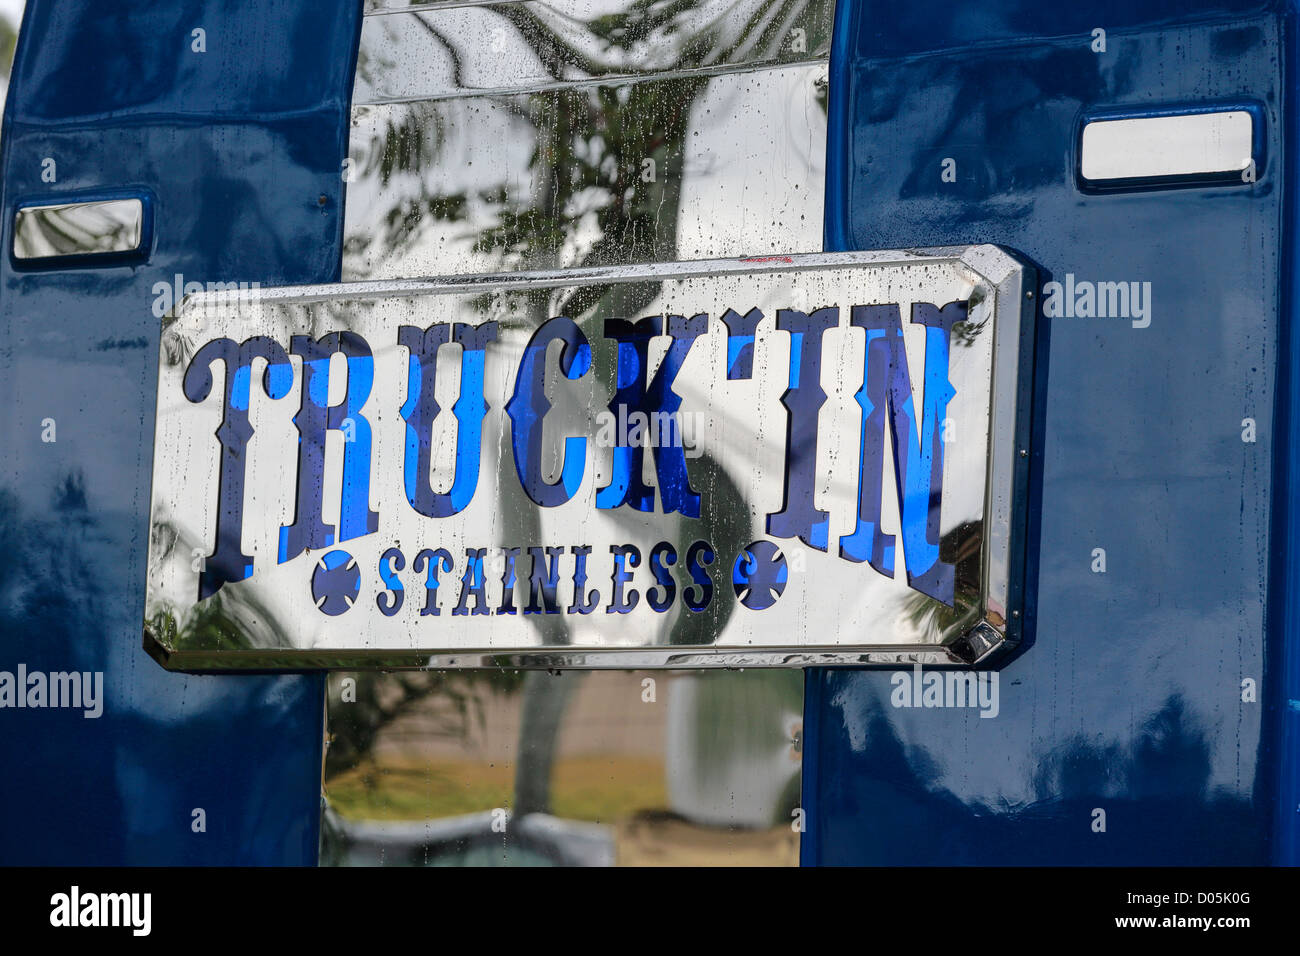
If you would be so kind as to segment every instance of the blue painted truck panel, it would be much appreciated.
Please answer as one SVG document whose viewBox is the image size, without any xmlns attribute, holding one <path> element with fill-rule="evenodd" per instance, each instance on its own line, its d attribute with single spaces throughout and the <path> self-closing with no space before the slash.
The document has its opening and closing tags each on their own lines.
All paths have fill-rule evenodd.
<svg viewBox="0 0 1300 956">
<path fill-rule="evenodd" d="M 1294 807 L 1294 729 L 1283 739 L 1284 653 L 1294 689 L 1294 617 L 1282 618 L 1282 595 L 1295 581 L 1275 577 L 1294 544 L 1275 525 L 1284 502 L 1273 464 L 1290 450 L 1277 409 L 1291 359 L 1283 362 L 1295 233 L 1287 187 L 1294 177 L 1294 15 L 1281 5 L 1233 2 L 1047 5 L 991 0 L 977 4 L 840 4 L 832 60 L 826 235 L 828 248 L 890 248 L 983 242 L 1004 244 L 1036 263 L 1042 281 L 1150 281 L 1150 325 L 1114 318 L 1039 317 L 1026 647 L 1001 670 L 1001 711 L 994 720 L 970 711 L 894 707 L 889 672 L 815 670 L 807 673 L 805 806 L 812 806 L 802 859 L 817 864 L 1239 864 L 1294 861 L 1294 815 L 1277 812 L 1277 795 Z M 1263 119 L 1263 160 L 1254 182 L 1088 194 L 1077 186 L 1079 123 L 1097 110 L 1144 115 L 1168 108 L 1250 103 Z M 943 159 L 956 159 L 956 182 L 940 180 Z M 1243 702 L 1245 679 L 1260 686 L 1258 702 Z M 1106 572 L 1093 571 L 1097 548 L 1106 550 Z M 1105 53 L 1095 50 L 1095 28 L 1105 29 Z M 1255 421 L 1256 441 L 1243 441 L 1247 418 Z M 1106 812 L 1106 832 L 1093 828 L 1097 809 Z"/>
<path fill-rule="evenodd" d="M 6 710 L 0 745 L 0 862 L 14 864 L 312 864 L 317 857 L 324 683 L 322 676 L 186 676 L 167 673 L 143 653 L 141 632 L 159 325 L 153 306 L 178 281 L 276 284 L 337 281 L 340 267 L 343 187 L 339 167 L 347 147 L 350 93 L 361 3 L 319 5 L 283 0 L 186 0 L 164 4 L 63 0 L 26 5 L 3 129 L 3 201 L 6 248 L 16 205 L 123 188 L 153 195 L 157 230 L 146 262 L 26 270 L 7 255 L 0 264 L 0 395 L 6 451 L 0 464 L 0 658 L 33 671 L 103 671 L 103 716 L 87 719 L 77 710 Z M 206 831 L 195 832 L 195 809 L 204 810 Z M 54 442 L 42 441 L 48 418 L 54 421 Z M 205 52 L 196 52 L 194 30 L 203 30 Z"/>
</svg>

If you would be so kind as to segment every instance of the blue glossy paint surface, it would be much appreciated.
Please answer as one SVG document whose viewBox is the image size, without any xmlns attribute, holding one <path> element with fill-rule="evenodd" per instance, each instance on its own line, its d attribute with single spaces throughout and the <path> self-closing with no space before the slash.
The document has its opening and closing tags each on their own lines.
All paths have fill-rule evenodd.
<svg viewBox="0 0 1300 956">
<path fill-rule="evenodd" d="M 1275 734 L 1270 761 L 1276 768 L 1275 826 L 1271 843 L 1272 860 L 1279 865 L 1300 866 L 1300 636 L 1300 454 L 1300 334 L 1295 326 L 1300 316 L 1297 300 L 1297 259 L 1300 254 L 1300 203 L 1293 188 L 1286 195 L 1285 221 L 1288 235 L 1283 249 L 1284 273 L 1284 296 L 1282 313 L 1278 432 L 1286 443 L 1276 456 L 1279 499 L 1275 512 L 1274 535 L 1280 546 L 1273 548 L 1273 626 L 1276 632 L 1272 645 L 1270 700 L 1271 729 Z M 1287 63 L 1300 63 L 1300 42 L 1293 13 L 1292 26 L 1286 38 Z M 1287 112 L 1285 125 L 1288 144 L 1295 144 L 1300 133 L 1300 117 L 1294 107 Z M 1288 168 L 1294 176 L 1294 159 Z"/>
<path fill-rule="evenodd" d="M 1286 408 L 1295 371 L 1280 375 L 1282 315 L 1294 315 L 1286 276 L 1293 266 L 1294 216 L 1282 187 L 1294 176 L 1291 89 L 1293 14 L 1278 5 L 1230 2 L 1041 4 L 995 0 L 958 5 L 930 0 L 898 7 L 841 0 L 832 62 L 826 235 L 828 248 L 892 248 L 992 241 L 1034 261 L 1042 280 L 1151 281 L 1152 322 L 1140 330 L 1124 319 L 1038 318 L 1025 648 L 1000 670 L 1000 714 L 987 720 L 975 710 L 894 708 L 890 672 L 814 670 L 807 677 L 803 861 L 821 864 L 1221 864 L 1294 862 L 1296 714 L 1285 706 L 1297 689 L 1294 614 L 1281 599 L 1298 578 L 1278 529 L 1285 484 L 1275 484 L 1276 402 Z M 1246 101 L 1259 105 L 1265 158 L 1256 182 L 1088 195 L 1077 188 L 1077 128 L 1082 115 L 1107 109 L 1134 112 Z M 1259 684 L 1259 703 L 1241 702 L 1244 678 Z M 957 160 L 957 182 L 941 182 L 943 159 Z M 1107 29 L 1106 53 L 1091 50 L 1095 27 Z M 1095 548 L 1106 549 L 1106 573 L 1091 571 Z M 1241 440 L 1245 417 L 1256 420 L 1256 442 Z M 1092 829 L 1096 809 L 1106 811 L 1106 833 Z"/>
<path fill-rule="evenodd" d="M 321 677 L 191 676 L 165 673 L 141 648 L 159 320 L 152 314 L 156 283 L 174 280 L 274 284 L 337 281 L 340 269 L 343 188 L 339 166 L 346 152 L 350 95 L 361 3 L 307 4 L 290 0 L 183 0 L 161 4 L 98 0 L 28 0 L 5 115 L 3 137 L 4 260 L 0 264 L 0 398 L 5 451 L 0 459 L 0 669 L 104 671 L 104 715 L 86 720 L 78 710 L 0 710 L 0 864 L 310 864 L 316 860 L 324 693 Z M 18 270 L 8 254 L 13 211 L 19 203 L 115 189 L 148 190 L 155 196 L 153 249 L 144 263 Z M 57 183 L 42 181 L 42 159 L 55 159 Z M 192 832 L 193 809 L 206 813 L 206 833 Z M 206 53 L 192 51 L 195 29 L 205 30 Z M 54 419 L 56 442 L 41 441 L 46 419 Z"/>
</svg>

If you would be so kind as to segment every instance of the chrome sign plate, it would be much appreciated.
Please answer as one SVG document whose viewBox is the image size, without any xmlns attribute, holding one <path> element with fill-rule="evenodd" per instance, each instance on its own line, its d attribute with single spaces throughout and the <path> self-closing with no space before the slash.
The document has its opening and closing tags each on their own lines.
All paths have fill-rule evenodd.
<svg viewBox="0 0 1300 956">
<path fill-rule="evenodd" d="M 195 294 L 165 318 L 160 353 L 145 630 L 147 648 L 168 667 L 182 670 L 509 666 L 528 667 L 767 666 L 979 662 L 1019 638 L 1032 285 L 1028 268 L 993 246 L 932 250 L 808 255 Z"/>
</svg>

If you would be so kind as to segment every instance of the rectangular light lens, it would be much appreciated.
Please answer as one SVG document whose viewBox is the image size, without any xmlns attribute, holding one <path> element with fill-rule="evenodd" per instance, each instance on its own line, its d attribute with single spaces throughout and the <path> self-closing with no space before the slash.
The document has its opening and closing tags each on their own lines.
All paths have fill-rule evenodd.
<svg viewBox="0 0 1300 956">
<path fill-rule="evenodd" d="M 142 200 L 135 198 L 117 199 L 21 207 L 16 213 L 14 228 L 14 257 L 20 260 L 33 260 L 74 256 L 135 252 L 141 244 L 144 212 Z"/>
<path fill-rule="evenodd" d="M 1092 183 L 1131 180 L 1174 179 L 1246 170 L 1253 159 L 1254 130 L 1252 114 L 1244 109 L 1229 111 L 1092 121 L 1083 128 L 1081 151 L 1081 175 L 1084 180 Z"/>
</svg>

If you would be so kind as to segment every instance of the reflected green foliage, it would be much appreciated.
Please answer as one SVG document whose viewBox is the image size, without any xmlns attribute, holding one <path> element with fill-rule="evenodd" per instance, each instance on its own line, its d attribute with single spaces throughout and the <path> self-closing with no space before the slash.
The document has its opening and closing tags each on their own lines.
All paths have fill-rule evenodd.
<svg viewBox="0 0 1300 956">
<path fill-rule="evenodd" d="M 980 565 L 982 542 L 982 529 L 979 522 L 962 524 L 940 538 L 940 560 L 955 565 L 955 602 L 953 607 L 949 607 L 920 592 L 910 592 L 906 598 L 908 620 L 916 627 L 943 641 L 956 638 L 964 627 L 977 618 L 981 603 L 980 580 Z"/>
</svg>

